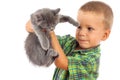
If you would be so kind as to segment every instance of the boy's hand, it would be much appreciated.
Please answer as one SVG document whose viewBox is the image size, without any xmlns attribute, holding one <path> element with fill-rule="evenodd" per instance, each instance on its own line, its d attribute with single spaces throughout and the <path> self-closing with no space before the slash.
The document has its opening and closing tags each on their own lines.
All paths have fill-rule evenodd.
<svg viewBox="0 0 120 80">
<path fill-rule="evenodd" d="M 32 25 L 30 19 L 26 24 L 26 31 L 29 32 L 34 32 L 32 28 Z"/>
<path fill-rule="evenodd" d="M 32 25 L 30 19 L 26 24 L 25 28 L 26 26 L 26 31 L 32 33 L 35 31 L 33 30 Z M 55 29 L 50 29 L 48 30 L 44 29 L 41 31 L 45 32 L 48 31 L 49 32 L 54 30 Z"/>
</svg>

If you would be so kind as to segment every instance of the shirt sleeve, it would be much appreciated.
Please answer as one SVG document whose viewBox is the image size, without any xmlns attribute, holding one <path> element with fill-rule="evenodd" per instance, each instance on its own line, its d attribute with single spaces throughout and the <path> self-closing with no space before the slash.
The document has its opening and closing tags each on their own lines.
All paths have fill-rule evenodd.
<svg viewBox="0 0 120 80">
<path fill-rule="evenodd" d="M 69 35 L 61 36 L 57 35 L 57 38 L 62 48 L 64 48 L 66 44 L 67 43 L 68 46 L 68 43 L 67 42 L 70 41 L 70 43 L 72 38 L 74 38 Z"/>
<path fill-rule="evenodd" d="M 73 79 L 71 80 L 96 80 L 98 74 L 97 73 L 98 69 L 97 71 L 98 67 L 98 64 L 96 59 L 92 58 L 92 60 L 89 56 L 89 58 L 85 58 L 84 56 L 84 58 L 77 56 L 71 57 L 73 56 L 66 57 L 68 58 L 68 65 L 69 77 L 70 75 L 69 80 Z"/>
<path fill-rule="evenodd" d="M 61 46 L 61 47 L 66 55 L 70 54 L 70 53 L 74 48 L 76 46 L 76 42 L 75 38 L 69 35 L 64 35 L 66 36 L 57 36 L 57 38 Z"/>
</svg>

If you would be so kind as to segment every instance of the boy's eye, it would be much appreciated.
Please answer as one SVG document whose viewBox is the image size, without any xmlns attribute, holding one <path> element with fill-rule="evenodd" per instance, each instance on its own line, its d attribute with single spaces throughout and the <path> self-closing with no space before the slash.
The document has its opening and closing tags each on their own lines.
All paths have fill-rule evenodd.
<svg viewBox="0 0 120 80">
<path fill-rule="evenodd" d="M 79 26 L 78 29 L 81 29 L 81 26 Z"/>
<path fill-rule="evenodd" d="M 95 29 L 91 27 L 88 27 L 88 31 L 91 31 Z"/>
</svg>

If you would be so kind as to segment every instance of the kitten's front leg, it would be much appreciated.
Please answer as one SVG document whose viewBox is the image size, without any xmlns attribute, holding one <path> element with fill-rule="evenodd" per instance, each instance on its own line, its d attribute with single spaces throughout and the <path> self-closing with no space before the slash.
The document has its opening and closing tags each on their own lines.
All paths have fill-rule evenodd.
<svg viewBox="0 0 120 80">
<path fill-rule="evenodd" d="M 42 48 L 45 50 L 48 50 L 50 46 L 50 42 L 45 32 L 43 31 L 41 30 L 43 29 L 41 29 L 37 26 L 34 25 L 32 26 L 34 31 L 38 38 Z"/>
<path fill-rule="evenodd" d="M 60 22 L 70 22 L 68 23 L 72 24 L 77 27 L 79 26 L 79 23 L 69 16 L 60 15 L 59 18 L 60 18 Z"/>
<path fill-rule="evenodd" d="M 49 48 L 46 54 L 46 60 L 48 61 L 46 65 L 47 66 L 51 65 L 54 61 L 56 57 L 57 58 L 59 56 L 57 52 L 53 49 L 51 48 L 50 50 Z"/>
</svg>

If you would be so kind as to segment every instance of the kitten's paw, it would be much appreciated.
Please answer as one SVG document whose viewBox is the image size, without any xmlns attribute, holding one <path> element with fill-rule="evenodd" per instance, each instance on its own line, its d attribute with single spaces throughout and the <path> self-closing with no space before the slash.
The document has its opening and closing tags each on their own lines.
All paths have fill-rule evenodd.
<svg viewBox="0 0 120 80">
<path fill-rule="evenodd" d="M 74 26 L 79 27 L 79 23 L 77 21 L 74 25 Z"/>
<path fill-rule="evenodd" d="M 50 49 L 47 51 L 46 58 L 47 63 L 44 65 L 47 67 L 51 65 L 58 56 L 59 56 L 57 52 L 52 49 Z"/>
<path fill-rule="evenodd" d="M 55 50 L 51 49 L 49 49 L 47 53 L 53 58 L 55 59 L 56 58 L 59 56 L 57 52 Z"/>
</svg>

